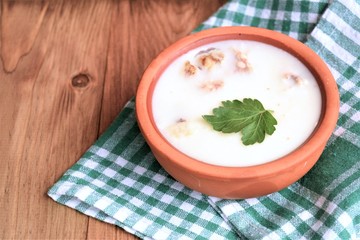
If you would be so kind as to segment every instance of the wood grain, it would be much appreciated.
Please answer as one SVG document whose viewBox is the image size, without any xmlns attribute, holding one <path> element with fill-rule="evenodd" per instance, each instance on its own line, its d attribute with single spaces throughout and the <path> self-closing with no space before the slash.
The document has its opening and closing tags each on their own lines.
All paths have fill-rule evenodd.
<svg viewBox="0 0 360 240">
<path fill-rule="evenodd" d="M 219 8 L 226 0 L 184 0 L 180 1 L 112 0 L 70 0 L 46 1 L 2 0 L 0 6 L 0 158 L 0 239 L 137 239 L 120 228 L 96 220 L 56 203 L 46 196 L 46 192 L 67 169 L 73 165 L 86 150 L 110 124 L 124 105 L 134 94 L 139 80 L 144 70 L 151 60 L 165 47 L 179 38 L 187 34 Z"/>
</svg>

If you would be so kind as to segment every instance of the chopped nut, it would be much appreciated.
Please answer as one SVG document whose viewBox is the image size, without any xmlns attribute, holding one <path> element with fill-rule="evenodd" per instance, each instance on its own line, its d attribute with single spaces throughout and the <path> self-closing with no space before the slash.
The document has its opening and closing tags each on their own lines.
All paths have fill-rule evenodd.
<svg viewBox="0 0 360 240">
<path fill-rule="evenodd" d="M 214 62 L 218 63 L 222 63 L 220 62 L 224 59 L 224 55 L 221 51 L 217 50 L 215 50 L 211 52 L 210 55 L 210 56 Z"/>
<path fill-rule="evenodd" d="M 244 53 L 240 51 L 236 51 L 236 54 L 235 55 L 238 60 L 245 59 L 247 59 L 247 55 Z"/>
<path fill-rule="evenodd" d="M 285 73 L 283 76 L 285 80 L 290 81 L 289 84 L 290 85 L 296 84 L 297 85 L 302 85 L 304 81 L 303 80 L 301 77 L 291 73 Z"/>
<path fill-rule="evenodd" d="M 194 75 L 195 74 L 197 69 L 195 69 L 197 68 L 188 61 L 186 61 L 185 64 L 184 71 L 185 69 L 185 74 L 189 76 L 192 75 Z"/>
<path fill-rule="evenodd" d="M 208 92 L 214 91 L 220 89 L 218 88 L 222 88 L 224 86 L 224 82 L 221 80 L 216 80 L 212 81 L 207 81 L 200 86 L 200 88 Z"/>
<path fill-rule="evenodd" d="M 220 64 L 224 58 L 224 54 L 220 51 L 217 49 L 209 49 L 209 51 L 201 52 L 200 53 L 198 60 L 200 64 L 200 66 L 206 68 L 206 69 L 210 69 L 216 64 Z"/>
<path fill-rule="evenodd" d="M 252 67 L 250 63 L 248 62 L 248 58 L 246 54 L 240 51 L 235 51 L 235 56 L 237 61 L 236 62 L 236 67 L 238 71 L 243 72 L 248 72 L 252 71 Z"/>
<path fill-rule="evenodd" d="M 192 133 L 192 132 L 187 121 L 185 119 L 181 118 L 177 121 L 177 122 L 169 127 L 168 130 L 171 135 L 177 138 L 191 135 Z"/>
<path fill-rule="evenodd" d="M 239 69 L 244 70 L 248 67 L 246 63 L 247 62 L 242 61 L 238 61 L 236 65 L 238 68 Z"/>
<path fill-rule="evenodd" d="M 200 59 L 199 59 L 202 66 L 208 69 L 212 68 L 212 66 L 213 66 L 215 62 L 213 61 L 209 55 L 205 56 L 200 57 Z"/>
</svg>

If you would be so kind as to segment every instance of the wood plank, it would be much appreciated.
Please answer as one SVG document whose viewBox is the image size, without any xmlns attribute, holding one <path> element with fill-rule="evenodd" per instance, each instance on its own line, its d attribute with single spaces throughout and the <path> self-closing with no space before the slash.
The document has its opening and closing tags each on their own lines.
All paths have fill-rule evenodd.
<svg viewBox="0 0 360 240">
<path fill-rule="evenodd" d="M 190 0 L 174 1 L 160 0 L 156 1 L 138 0 L 60 0 L 56 1 L 46 0 L 39 1 L 1 0 L 0 6 L 0 137 L 0 209 L 6 209 L 0 215 L 0 239 L 137 239 L 121 229 L 88 217 L 71 209 L 56 203 L 46 196 L 47 190 L 69 167 L 73 165 L 96 139 L 107 127 L 134 93 L 142 73 L 153 57 L 162 49 L 179 38 L 187 34 L 217 9 L 226 0 Z"/>
<path fill-rule="evenodd" d="M 225 0 L 219 1 L 206 0 L 200 1 L 187 0 L 179 1 L 142 1 L 139 0 L 135 1 L 121 1 L 115 9 L 112 18 L 110 41 L 108 53 L 108 59 L 104 90 L 100 127 L 100 134 L 104 131 L 121 110 L 124 105 L 131 97 L 135 95 L 136 87 L 140 79 L 143 72 L 152 59 L 163 49 L 178 39 L 188 34 L 226 2 Z M 137 238 L 115 226 L 90 218 L 89 220 L 88 239 L 135 239 Z"/>
<path fill-rule="evenodd" d="M 16 4 L 16 7 L 14 7 L 15 2 L 7 0 L 2 2 L 2 10 L 1 14 L 2 20 L 1 28 L 2 32 L 1 39 L 2 44 L 1 51 L 1 55 L 5 71 L 10 72 L 14 71 L 18 62 L 22 56 L 28 53 L 32 47 L 39 31 L 49 4 L 49 2 L 45 2 L 36 4 L 31 4 L 31 2 L 23 2 L 20 4 Z M 16 31 L 12 30 L 16 27 Z"/>
<path fill-rule="evenodd" d="M 5 56 L 11 55 L 11 49 L 23 49 L 30 53 L 21 52 L 22 59 L 16 64 L 11 60 L 9 65 L 3 62 L 3 66 L 17 66 L 12 73 L 5 72 L 3 67 L 0 72 L 1 86 L 0 108 L 6 124 L 1 127 L 0 134 L 9 136 L 1 150 L 2 163 L 6 168 L 1 177 L 1 209 L 7 209 L 1 216 L 1 237 L 7 239 L 48 239 L 52 238 L 73 239 L 86 239 L 88 218 L 84 215 L 51 201 L 46 195 L 48 189 L 81 155 L 93 142 L 97 137 L 105 72 L 111 5 L 109 1 L 51 1 L 36 38 L 30 48 L 24 45 L 27 41 L 12 42 L 3 40 L 1 45 L 5 52 Z M 23 18 L 28 8 L 33 5 L 23 1 L 9 3 L 9 7 L 3 6 L 2 10 L 9 9 L 8 15 L 14 16 L 5 18 L 6 14 L 2 14 L 2 26 L 9 25 L 13 28 L 1 35 L 17 30 L 18 21 L 25 21 L 24 28 L 37 28 L 38 21 L 28 21 L 29 17 Z M 88 74 L 90 81 L 85 87 L 71 80 L 79 73 Z M 36 17 L 37 13 L 33 11 L 32 17 Z M 13 48 L 8 46 L 14 44 Z"/>
</svg>

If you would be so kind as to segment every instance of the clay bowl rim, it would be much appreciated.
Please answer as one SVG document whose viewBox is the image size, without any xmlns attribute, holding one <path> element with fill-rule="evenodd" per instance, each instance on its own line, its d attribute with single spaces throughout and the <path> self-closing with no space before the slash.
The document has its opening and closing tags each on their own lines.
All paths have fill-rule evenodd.
<svg viewBox="0 0 360 240">
<path fill-rule="evenodd" d="M 150 64 L 145 71 L 138 86 L 136 98 L 135 102 L 136 106 L 136 115 L 139 126 L 145 138 L 151 149 L 159 152 L 167 157 L 167 161 L 171 161 L 180 168 L 184 169 L 204 178 L 212 179 L 216 178 L 221 179 L 247 179 L 263 177 L 278 174 L 292 168 L 302 162 L 306 166 L 307 160 L 312 153 L 324 148 L 326 143 L 335 127 L 337 121 L 339 109 L 339 95 L 336 83 L 329 69 L 320 57 L 308 47 L 302 43 L 288 36 L 278 32 L 262 28 L 252 27 L 237 26 L 235 27 L 222 27 L 209 29 L 190 35 L 179 40 L 171 45 L 160 53 Z M 208 43 L 227 39 L 238 39 L 253 40 L 268 43 L 283 49 L 298 58 L 308 67 L 317 80 L 322 96 L 322 113 L 318 125 L 310 137 L 300 146 L 288 154 L 276 160 L 258 165 L 242 167 L 233 167 L 213 165 L 195 159 L 184 154 L 171 145 L 161 134 L 155 124 L 152 114 L 152 95 L 157 80 L 166 67 L 174 60 L 185 52 L 202 45 Z"/>
</svg>

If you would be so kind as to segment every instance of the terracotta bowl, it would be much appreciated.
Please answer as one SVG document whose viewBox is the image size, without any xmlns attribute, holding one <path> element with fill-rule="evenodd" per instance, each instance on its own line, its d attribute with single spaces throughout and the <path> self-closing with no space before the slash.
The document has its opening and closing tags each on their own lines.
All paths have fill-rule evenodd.
<svg viewBox="0 0 360 240">
<path fill-rule="evenodd" d="M 230 199 L 241 199 L 262 196 L 281 190 L 298 180 L 308 172 L 318 160 L 336 124 L 339 110 L 339 96 L 336 83 L 326 64 L 309 48 L 300 42 L 280 33 L 265 29 L 249 27 L 222 27 L 203 31 L 186 37 L 173 44 L 157 56 L 147 68 L 139 84 L 136 97 L 136 113 L 139 126 L 155 157 L 161 165 L 171 176 L 188 187 L 208 195 Z M 310 137 L 299 147 L 285 156 L 265 164 L 246 167 L 226 167 L 213 165 L 202 162 L 188 156 L 177 150 L 161 135 L 154 122 L 152 110 L 152 97 L 155 86 L 159 77 L 171 62 L 181 55 L 202 45 L 218 41 L 230 39 L 253 40 L 273 45 L 286 51 L 296 57 L 305 64 L 316 78 L 322 94 L 322 112 L 318 125 Z"/>
</svg>

